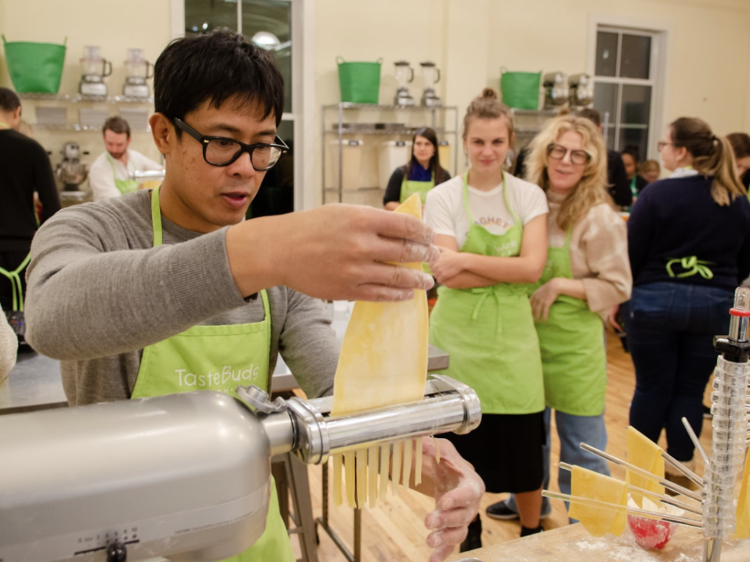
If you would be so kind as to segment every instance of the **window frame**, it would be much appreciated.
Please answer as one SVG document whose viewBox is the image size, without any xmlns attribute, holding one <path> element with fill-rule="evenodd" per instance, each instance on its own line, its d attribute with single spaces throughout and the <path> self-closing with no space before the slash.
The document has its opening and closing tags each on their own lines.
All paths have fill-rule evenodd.
<svg viewBox="0 0 750 562">
<path fill-rule="evenodd" d="M 647 153 L 642 155 L 642 159 L 659 159 L 656 146 L 661 137 L 664 120 L 664 101 L 667 96 L 667 77 L 670 62 L 667 56 L 669 39 L 673 31 L 671 23 L 644 18 L 595 14 L 589 16 L 589 42 L 587 68 L 595 83 L 599 82 L 617 85 L 617 94 L 616 105 L 618 114 L 615 118 L 615 150 L 623 150 L 619 145 L 622 89 L 624 85 L 651 86 L 650 110 L 647 139 L 648 147 Z M 595 75 L 596 59 L 597 33 L 601 31 L 618 33 L 618 52 L 616 75 L 620 73 L 622 34 L 649 36 L 652 40 L 649 67 L 649 79 L 643 79 L 599 76 Z M 605 140 L 608 131 L 606 126 L 604 130 Z M 611 126 L 611 118 L 607 126 Z"/>
<path fill-rule="evenodd" d="M 314 158 L 312 154 L 315 141 L 316 129 L 309 122 L 315 114 L 314 65 L 314 39 L 313 32 L 315 20 L 315 0 L 279 0 L 291 3 L 292 47 L 292 112 L 282 114 L 282 121 L 289 121 L 293 122 L 295 159 L 294 168 L 294 211 L 309 209 L 315 207 L 315 188 L 312 182 L 308 185 L 304 178 L 314 178 Z M 170 0 L 171 8 L 171 38 L 185 37 L 185 0 Z M 237 0 L 237 31 L 241 33 L 242 19 L 242 0 Z"/>
</svg>

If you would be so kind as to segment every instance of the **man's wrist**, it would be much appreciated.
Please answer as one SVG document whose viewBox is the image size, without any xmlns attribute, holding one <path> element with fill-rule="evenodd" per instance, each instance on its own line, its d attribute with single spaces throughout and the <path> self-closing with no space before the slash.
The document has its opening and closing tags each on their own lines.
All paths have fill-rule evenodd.
<svg viewBox="0 0 750 562">
<path fill-rule="evenodd" d="M 278 263 L 279 257 L 273 258 L 269 255 L 274 252 L 267 245 L 274 239 L 264 231 L 261 222 L 268 222 L 260 218 L 232 226 L 227 230 L 226 239 L 226 249 L 230 270 L 236 285 L 243 298 L 246 298 L 260 290 L 280 284 L 274 273 L 274 264 Z"/>
</svg>

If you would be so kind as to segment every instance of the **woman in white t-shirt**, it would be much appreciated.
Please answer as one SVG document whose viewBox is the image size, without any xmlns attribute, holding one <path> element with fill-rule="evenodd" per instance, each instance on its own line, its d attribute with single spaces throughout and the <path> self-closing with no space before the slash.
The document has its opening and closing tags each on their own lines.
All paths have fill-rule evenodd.
<svg viewBox="0 0 750 562">
<path fill-rule="evenodd" d="M 541 531 L 539 521 L 543 472 L 542 449 L 545 437 L 543 414 L 545 406 L 540 351 L 525 284 L 537 282 L 542 273 L 546 258 L 547 201 L 543 191 L 537 186 L 504 173 L 503 166 L 514 138 L 512 116 L 491 88 L 487 88 L 469 106 L 464 121 L 464 145 L 471 167 L 466 174 L 439 185 L 428 193 L 424 219 L 437 232 L 436 243 L 442 254 L 431 270 L 441 284 L 437 304 L 431 316 L 430 342 L 450 354 L 452 366 L 445 372 L 475 389 L 482 404 L 483 420 L 476 430 L 465 436 L 450 436 L 462 456 L 472 463 L 491 493 L 514 492 L 518 501 L 523 536 Z M 478 518 L 471 526 L 461 551 L 480 547 L 481 524 Z"/>
</svg>

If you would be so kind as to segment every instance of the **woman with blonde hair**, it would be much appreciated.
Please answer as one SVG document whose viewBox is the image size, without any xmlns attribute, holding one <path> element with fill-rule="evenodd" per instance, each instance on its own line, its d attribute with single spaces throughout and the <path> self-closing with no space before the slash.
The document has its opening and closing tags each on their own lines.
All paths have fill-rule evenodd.
<svg viewBox="0 0 750 562">
<path fill-rule="evenodd" d="M 737 176 L 732 148 L 727 139 L 715 136 L 706 122 L 696 118 L 681 118 L 671 123 L 659 147 L 664 166 L 673 172 L 670 177 L 653 183 L 642 191 L 628 221 L 628 248 L 634 283 L 633 295 L 623 314 L 636 376 L 636 387 L 630 410 L 630 424 L 655 442 L 665 427 L 669 454 L 688 466 L 692 463 L 694 447 L 680 420 L 686 416 L 697 436 L 701 433 L 703 417 L 702 398 L 717 357 L 713 347 L 713 336 L 727 332 L 728 310 L 732 307 L 734 290 L 750 272 L 750 209 L 745 190 Z M 687 485 L 686 478 L 667 473 L 669 478 Z"/>
<path fill-rule="evenodd" d="M 469 105 L 464 120 L 464 148 L 471 166 L 466 173 L 437 186 L 428 193 L 424 219 L 435 231 L 441 256 L 431 269 L 442 285 L 430 325 L 430 342 L 450 354 L 451 364 L 446 373 L 474 388 L 482 405 L 483 416 L 481 425 L 470 434 L 449 436 L 462 456 L 472 463 L 491 493 L 516 492 L 518 500 L 523 536 L 540 531 L 541 488 L 543 479 L 544 403 L 541 358 L 525 284 L 536 282 L 542 272 L 546 257 L 546 228 L 547 202 L 540 188 L 504 172 L 503 166 L 514 139 L 512 116 L 492 89 L 488 88 Z M 481 524 L 478 518 L 470 527 L 462 551 L 480 547 Z"/>
<path fill-rule="evenodd" d="M 529 291 L 541 353 L 545 393 L 548 442 L 545 452 L 546 484 L 549 478 L 549 424 L 553 408 L 560 442 L 560 461 L 584 467 L 605 475 L 610 474 L 606 462 L 581 450 L 579 444 L 585 442 L 601 450 L 606 449 L 607 437 L 603 415 L 605 406 L 606 374 L 603 322 L 612 307 L 627 300 L 630 294 L 632 282 L 627 256 L 625 224 L 614 211 L 606 189 L 607 173 L 607 153 L 602 136 L 588 119 L 570 114 L 553 119 L 533 141 L 527 165 L 527 179 L 541 187 L 546 194 L 550 211 L 547 220 L 548 257 L 542 277 Z M 511 499 L 494 505 L 487 509 L 501 519 L 511 519 L 516 511 Z M 558 481 L 561 492 L 570 494 L 570 471 L 559 470 Z"/>
</svg>

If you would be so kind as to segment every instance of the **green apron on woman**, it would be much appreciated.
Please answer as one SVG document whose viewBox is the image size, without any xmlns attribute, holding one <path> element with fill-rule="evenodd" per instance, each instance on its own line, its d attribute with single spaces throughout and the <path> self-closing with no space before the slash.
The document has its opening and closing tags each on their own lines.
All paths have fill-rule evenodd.
<svg viewBox="0 0 750 562">
<path fill-rule="evenodd" d="M 544 411 L 543 377 L 538 342 L 526 288 L 521 284 L 498 283 L 489 287 L 466 289 L 453 289 L 443 286 L 438 291 L 439 297 L 430 321 L 430 343 L 450 353 L 450 367 L 446 373 L 472 387 L 478 393 L 483 413 L 498 414 L 529 414 Z M 468 236 L 460 251 L 495 257 L 514 257 L 520 255 L 523 228 L 517 215 L 508 202 L 507 181 L 503 177 L 503 194 L 506 205 L 512 214 L 514 223 L 504 235 L 494 235 L 475 222 L 468 204 L 468 172 L 464 175 L 463 192 L 464 205 L 469 221 Z"/>
<path fill-rule="evenodd" d="M 547 321 L 534 323 L 540 344 L 546 406 L 567 414 L 581 416 L 597 416 L 603 413 L 605 402 L 606 380 L 606 359 L 603 340 L 603 325 L 600 316 L 590 310 L 586 301 L 561 294 L 550 307 Z M 531 286 L 531 292 L 555 277 L 573 279 L 569 250 L 572 229 L 568 228 L 564 247 L 549 247 L 547 260 L 542 277 L 538 283 Z"/>
<path fill-rule="evenodd" d="M 207 325 L 194 326 L 176 335 L 144 348 L 140 366 L 132 398 L 137 398 L 202 390 L 220 391 L 235 396 L 234 388 L 253 384 L 267 391 L 269 387 L 269 359 L 271 335 L 270 309 L 266 292 L 261 291 L 265 319 L 256 323 L 211 326 Z M 280 515 L 275 483 L 271 478 L 269 508 L 265 532 L 255 544 L 244 552 L 226 560 L 232 562 L 291 562 L 295 561 L 286 529 Z M 154 247 L 162 245 L 162 228 L 158 188 L 152 191 L 151 201 Z"/>
<path fill-rule="evenodd" d="M 435 175 L 433 170 L 431 181 L 416 181 L 408 180 L 408 169 L 404 175 L 401 188 L 400 197 L 400 203 L 402 203 L 414 193 L 419 193 L 422 205 L 425 206 L 427 194 L 435 185 Z"/>
</svg>

